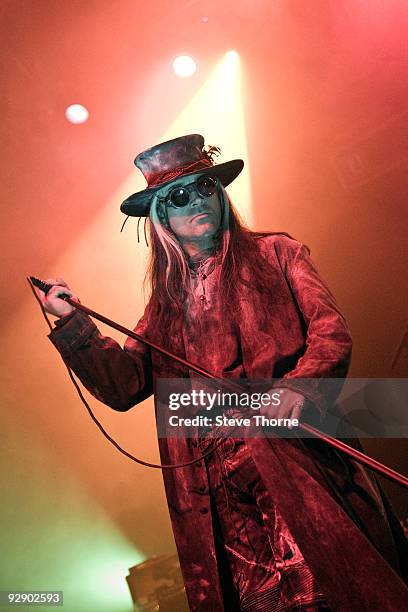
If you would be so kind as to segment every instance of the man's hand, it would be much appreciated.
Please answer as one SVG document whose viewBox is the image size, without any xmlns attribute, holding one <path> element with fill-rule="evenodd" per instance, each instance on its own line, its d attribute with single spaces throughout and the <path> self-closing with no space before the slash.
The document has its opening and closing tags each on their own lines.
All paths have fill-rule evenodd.
<svg viewBox="0 0 408 612">
<path fill-rule="evenodd" d="M 274 387 L 268 393 L 273 394 L 279 393 L 280 403 L 278 406 L 270 405 L 272 406 L 262 406 L 260 410 L 263 415 L 269 418 L 283 418 L 296 419 L 300 420 L 300 418 L 305 401 L 305 397 L 302 394 L 287 388 Z"/>
<path fill-rule="evenodd" d="M 59 295 L 63 294 L 67 294 L 76 299 L 73 295 L 66 282 L 61 278 L 54 279 L 47 279 L 46 283 L 54 285 L 46 295 L 43 291 L 36 287 L 35 290 L 46 312 L 58 317 L 62 317 L 71 313 L 75 308 L 60 298 Z"/>
</svg>

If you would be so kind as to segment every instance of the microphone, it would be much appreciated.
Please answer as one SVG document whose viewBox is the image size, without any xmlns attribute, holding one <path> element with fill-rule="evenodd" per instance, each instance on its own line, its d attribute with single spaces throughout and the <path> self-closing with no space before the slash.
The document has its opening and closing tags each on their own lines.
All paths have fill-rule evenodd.
<svg viewBox="0 0 408 612">
<path fill-rule="evenodd" d="M 33 285 L 41 290 L 47 295 L 54 285 L 47 283 L 44 281 L 36 277 L 32 276 L 28 277 Z M 67 294 L 61 294 L 58 296 L 60 299 L 64 299 L 66 297 L 72 297 Z"/>
</svg>

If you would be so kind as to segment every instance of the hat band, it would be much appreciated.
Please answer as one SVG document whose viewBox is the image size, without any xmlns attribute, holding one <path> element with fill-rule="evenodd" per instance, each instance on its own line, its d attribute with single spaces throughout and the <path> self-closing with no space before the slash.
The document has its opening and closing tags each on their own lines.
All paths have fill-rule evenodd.
<svg viewBox="0 0 408 612">
<path fill-rule="evenodd" d="M 201 159 L 186 165 L 175 168 L 170 171 L 154 175 L 153 174 L 148 184 L 148 188 L 162 184 L 181 176 L 188 174 L 196 170 L 206 169 L 213 166 L 214 162 L 209 159 L 203 158 Z"/>
</svg>

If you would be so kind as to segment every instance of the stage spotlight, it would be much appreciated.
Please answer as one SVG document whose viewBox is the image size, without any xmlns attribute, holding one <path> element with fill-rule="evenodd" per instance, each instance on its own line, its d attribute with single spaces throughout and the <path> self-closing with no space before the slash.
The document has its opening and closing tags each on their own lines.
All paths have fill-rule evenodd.
<svg viewBox="0 0 408 612">
<path fill-rule="evenodd" d="M 217 163 L 230 159 L 241 158 L 245 161 L 245 172 L 228 187 L 228 192 L 247 223 L 252 224 L 252 208 L 250 174 L 250 166 L 248 158 L 246 137 L 245 116 L 243 105 L 243 84 L 241 78 L 241 57 L 235 50 L 230 50 L 223 55 L 206 80 L 180 112 L 173 122 L 162 135 L 160 141 L 166 141 L 184 134 L 199 133 L 205 136 L 206 143 L 221 146 L 222 156 Z"/>
<path fill-rule="evenodd" d="M 226 53 L 226 58 L 232 61 L 237 61 L 239 57 L 238 52 L 235 51 L 235 50 L 231 50 Z"/>
<path fill-rule="evenodd" d="M 185 78 L 193 75 L 196 71 L 196 64 L 192 57 L 188 56 L 179 56 L 174 59 L 173 64 L 173 69 L 177 76 Z"/>
<path fill-rule="evenodd" d="M 89 116 L 89 112 L 83 105 L 79 104 L 72 104 L 66 108 L 65 112 L 65 116 L 68 121 L 74 124 L 80 124 L 86 122 Z"/>
</svg>

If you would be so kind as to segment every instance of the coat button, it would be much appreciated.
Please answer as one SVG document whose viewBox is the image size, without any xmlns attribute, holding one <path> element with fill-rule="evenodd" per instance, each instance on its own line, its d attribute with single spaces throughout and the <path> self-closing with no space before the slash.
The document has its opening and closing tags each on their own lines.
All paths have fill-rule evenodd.
<svg viewBox="0 0 408 612">
<path fill-rule="evenodd" d="M 208 513 L 208 511 L 209 511 L 207 507 L 201 507 L 203 508 L 199 508 L 201 509 L 199 510 L 202 515 L 203 513 L 203 515 Z"/>
<path fill-rule="evenodd" d="M 195 466 L 198 467 L 202 467 L 202 461 L 199 461 L 195 463 Z"/>
</svg>

